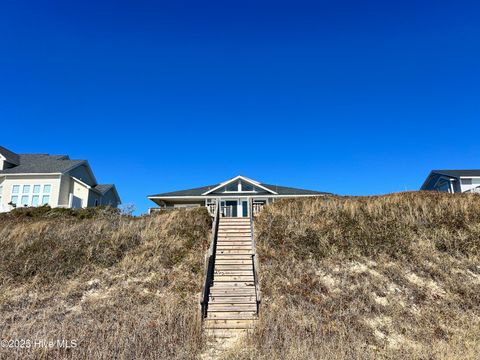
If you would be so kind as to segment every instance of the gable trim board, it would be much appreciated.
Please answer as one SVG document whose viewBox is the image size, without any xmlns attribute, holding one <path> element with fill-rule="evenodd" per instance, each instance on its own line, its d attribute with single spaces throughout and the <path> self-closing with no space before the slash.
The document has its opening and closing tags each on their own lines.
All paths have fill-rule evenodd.
<svg viewBox="0 0 480 360">
<path fill-rule="evenodd" d="M 214 188 L 210 190 L 201 195 L 207 195 L 225 186 L 238 180 L 242 180 L 273 194 L 277 194 L 276 192 L 263 186 L 258 182 L 254 180 L 247 178 L 243 176 L 239 175 L 220 184 Z M 236 193 L 234 190 L 232 193 Z M 252 192 L 250 193 L 254 193 L 256 192 Z"/>
</svg>

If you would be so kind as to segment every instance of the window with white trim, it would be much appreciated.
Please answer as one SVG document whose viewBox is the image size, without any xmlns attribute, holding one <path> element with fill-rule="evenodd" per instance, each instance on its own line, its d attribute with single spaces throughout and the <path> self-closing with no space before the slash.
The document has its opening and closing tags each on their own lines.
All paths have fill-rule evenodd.
<svg viewBox="0 0 480 360">
<path fill-rule="evenodd" d="M 259 189 L 251 184 L 247 182 L 243 181 L 237 181 L 232 183 L 228 184 L 223 188 L 223 192 L 226 193 L 240 192 L 245 193 L 254 193 L 258 192 Z"/>
<path fill-rule="evenodd" d="M 11 203 L 17 207 L 19 206 L 24 207 L 31 206 L 35 207 L 41 205 L 46 205 L 50 204 L 51 184 L 43 184 L 45 185 L 34 184 L 33 186 L 29 184 L 22 185 L 24 186 L 17 185 L 13 185 L 12 190 Z"/>
</svg>

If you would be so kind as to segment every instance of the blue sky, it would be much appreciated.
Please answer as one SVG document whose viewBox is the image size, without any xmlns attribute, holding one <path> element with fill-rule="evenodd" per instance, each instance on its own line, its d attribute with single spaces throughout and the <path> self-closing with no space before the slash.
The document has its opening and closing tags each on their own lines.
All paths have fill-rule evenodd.
<svg viewBox="0 0 480 360">
<path fill-rule="evenodd" d="M 88 159 L 101 183 L 115 182 L 124 203 L 135 203 L 139 213 L 147 210 L 149 194 L 216 183 L 239 174 L 265 182 L 344 194 L 366 195 L 418 189 L 431 168 L 479 168 L 480 62 L 480 3 L 476 1 L 309 1 L 211 1 L 207 2 L 159 1 L 15 1 L 3 3 L 0 17 L 0 144 L 15 151 L 67 154 L 76 159 Z"/>
</svg>

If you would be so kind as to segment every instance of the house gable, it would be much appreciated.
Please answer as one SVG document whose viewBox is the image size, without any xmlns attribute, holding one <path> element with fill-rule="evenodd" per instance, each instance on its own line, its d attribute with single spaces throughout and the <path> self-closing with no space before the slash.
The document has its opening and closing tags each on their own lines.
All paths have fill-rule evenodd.
<svg viewBox="0 0 480 360">
<path fill-rule="evenodd" d="M 203 193 L 202 195 L 227 194 L 249 194 L 247 193 L 256 194 L 271 194 L 276 195 L 277 193 L 271 189 L 268 188 L 256 181 L 239 175 L 231 179 L 219 184 L 219 185 Z"/>
<path fill-rule="evenodd" d="M 90 167 L 86 161 L 83 162 L 83 163 L 75 166 L 71 169 L 67 170 L 66 173 L 74 178 L 78 179 L 87 184 L 90 186 L 94 186 L 98 184 L 97 183 L 92 171 Z"/>
</svg>

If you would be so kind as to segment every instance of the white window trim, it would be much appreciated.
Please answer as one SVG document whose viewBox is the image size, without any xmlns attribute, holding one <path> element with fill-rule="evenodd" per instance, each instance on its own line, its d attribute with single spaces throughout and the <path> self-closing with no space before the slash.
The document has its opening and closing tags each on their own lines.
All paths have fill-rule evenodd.
<svg viewBox="0 0 480 360">
<path fill-rule="evenodd" d="M 51 205 L 52 184 L 23 184 L 19 185 L 15 184 L 12 187 L 12 191 L 10 199 L 10 203 L 15 204 L 16 208 L 23 207 L 33 207 L 47 205 Z M 34 196 L 38 196 L 38 205 L 33 205 L 32 202 Z M 14 186 L 19 186 L 19 193 L 13 193 Z M 25 193 L 23 192 L 24 186 L 29 186 L 29 192 Z M 40 192 L 34 193 L 35 186 L 40 186 Z M 22 198 L 26 196 L 27 198 L 27 204 L 22 204 Z M 43 198 L 48 195 L 48 202 L 44 203 Z M 45 192 L 45 187 L 49 185 L 49 192 Z M 16 197 L 16 203 L 13 202 L 13 197 Z"/>
</svg>

